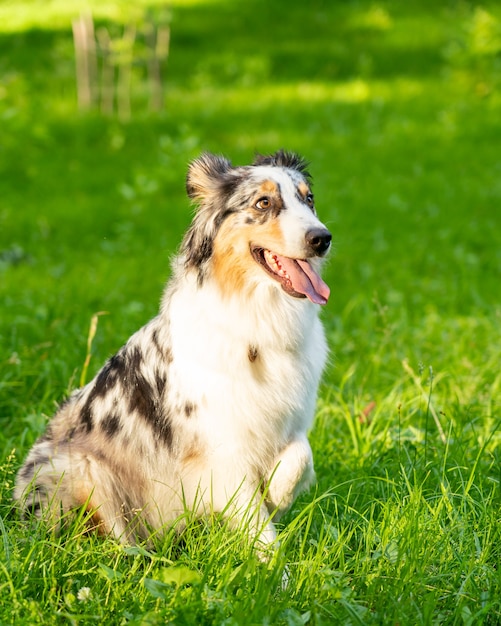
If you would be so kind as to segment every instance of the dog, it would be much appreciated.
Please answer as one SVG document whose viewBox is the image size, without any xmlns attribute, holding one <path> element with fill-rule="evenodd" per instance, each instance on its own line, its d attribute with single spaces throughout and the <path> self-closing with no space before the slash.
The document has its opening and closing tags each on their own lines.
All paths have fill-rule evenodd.
<svg viewBox="0 0 501 626">
<path fill-rule="evenodd" d="M 327 345 L 318 309 L 328 301 L 329 288 L 319 274 L 331 244 L 331 234 L 316 215 L 307 162 L 297 154 L 281 150 L 269 156 L 258 156 L 250 166 L 233 166 L 226 158 L 206 152 L 190 164 L 186 182 L 187 194 L 198 207 L 173 263 L 158 315 L 133 335 L 86 386 L 73 392 L 59 408 L 44 433 L 33 446 L 17 476 L 14 496 L 24 512 L 57 522 L 65 512 L 84 507 L 90 524 L 101 533 L 111 534 L 124 543 L 138 541 L 175 524 L 188 510 L 197 517 L 220 512 L 234 524 L 244 524 L 256 541 L 265 547 L 276 542 L 275 522 L 290 508 L 297 495 L 311 486 L 315 478 L 312 453 L 307 437 L 314 415 L 318 385 L 327 357 Z"/>
</svg>

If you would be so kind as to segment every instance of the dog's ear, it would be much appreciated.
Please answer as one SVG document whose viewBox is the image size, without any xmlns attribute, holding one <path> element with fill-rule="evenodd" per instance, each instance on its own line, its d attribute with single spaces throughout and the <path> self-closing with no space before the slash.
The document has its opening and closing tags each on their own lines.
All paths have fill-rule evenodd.
<svg viewBox="0 0 501 626">
<path fill-rule="evenodd" d="M 206 152 L 190 164 L 186 181 L 186 189 L 189 197 L 194 200 L 198 201 L 202 201 L 214 193 L 219 191 L 226 186 L 232 167 L 230 161 L 223 157 Z"/>
<path fill-rule="evenodd" d="M 226 207 L 226 200 L 240 177 L 238 168 L 233 168 L 229 160 L 223 157 L 209 153 L 205 153 L 191 163 L 187 174 L 186 187 L 189 197 L 198 204 L 192 223 L 185 235 L 181 247 L 181 251 L 185 258 L 185 267 L 195 269 L 198 273 L 198 281 L 201 285 L 204 279 L 206 262 L 211 258 L 213 249 L 213 241 L 222 222 L 231 211 Z"/>
</svg>

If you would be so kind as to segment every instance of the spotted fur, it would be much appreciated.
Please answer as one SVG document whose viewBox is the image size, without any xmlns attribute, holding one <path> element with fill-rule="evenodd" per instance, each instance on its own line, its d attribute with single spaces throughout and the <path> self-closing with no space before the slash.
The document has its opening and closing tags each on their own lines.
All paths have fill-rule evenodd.
<svg viewBox="0 0 501 626">
<path fill-rule="evenodd" d="M 223 512 L 235 520 L 246 519 L 261 541 L 269 544 L 275 537 L 273 522 L 287 510 L 298 493 L 312 483 L 314 476 L 312 453 L 306 436 L 313 419 L 317 388 L 328 350 L 318 313 L 329 292 L 318 275 L 331 236 L 316 216 L 306 162 L 296 154 L 280 151 L 270 156 L 259 156 L 251 166 L 235 167 L 225 158 L 206 153 L 190 165 L 186 191 L 198 207 L 174 262 L 158 316 L 141 329 L 108 361 L 93 380 L 63 403 L 18 473 L 15 496 L 25 510 L 58 519 L 61 512 L 84 506 L 90 511 L 93 526 L 126 542 L 171 524 L 189 507 L 197 514 Z M 301 266 L 311 278 L 306 280 Z"/>
</svg>

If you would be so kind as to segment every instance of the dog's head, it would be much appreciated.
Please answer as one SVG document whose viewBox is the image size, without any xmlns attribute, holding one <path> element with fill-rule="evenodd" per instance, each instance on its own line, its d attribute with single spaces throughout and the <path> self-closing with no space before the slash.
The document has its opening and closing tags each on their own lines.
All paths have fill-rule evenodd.
<svg viewBox="0 0 501 626">
<path fill-rule="evenodd" d="M 210 274 L 216 278 L 225 292 L 233 291 L 254 286 L 266 276 L 289 295 L 300 298 L 308 298 L 314 303 L 325 304 L 329 296 L 329 289 L 319 276 L 320 260 L 330 249 L 331 235 L 316 215 L 310 177 L 305 160 L 293 153 L 279 151 L 272 156 L 258 156 L 251 166 L 235 167 L 225 158 L 206 153 L 190 165 L 187 178 L 187 193 L 198 205 L 198 209 L 183 242 L 182 248 L 186 269 L 197 271 L 199 284 Z"/>
</svg>

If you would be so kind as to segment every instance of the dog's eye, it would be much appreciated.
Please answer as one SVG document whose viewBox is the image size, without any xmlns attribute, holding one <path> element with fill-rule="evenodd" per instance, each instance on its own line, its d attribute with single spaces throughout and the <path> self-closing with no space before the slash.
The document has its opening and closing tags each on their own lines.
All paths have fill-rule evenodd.
<svg viewBox="0 0 501 626">
<path fill-rule="evenodd" d="M 268 210 L 271 206 L 271 200 L 267 197 L 263 197 L 257 201 L 255 205 L 257 209 L 264 210 Z"/>
<path fill-rule="evenodd" d="M 313 208 L 314 204 L 314 198 L 313 194 L 309 193 L 308 195 L 307 193 L 305 200 L 309 207 Z"/>
</svg>

